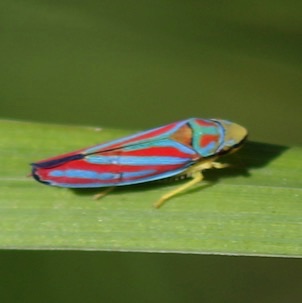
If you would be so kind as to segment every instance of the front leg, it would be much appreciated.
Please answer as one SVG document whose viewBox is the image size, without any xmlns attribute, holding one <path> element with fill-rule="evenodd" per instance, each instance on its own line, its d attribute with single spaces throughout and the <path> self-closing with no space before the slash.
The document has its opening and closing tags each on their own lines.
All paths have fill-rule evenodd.
<svg viewBox="0 0 302 303">
<path fill-rule="evenodd" d="M 198 183 L 202 181 L 204 177 L 203 176 L 202 171 L 207 169 L 214 168 L 221 169 L 229 166 L 228 164 L 218 163 L 220 162 L 215 162 L 212 160 L 208 160 L 194 165 L 181 174 L 192 178 L 193 179 L 174 190 L 173 190 L 162 196 L 154 205 L 155 208 L 158 208 L 162 206 L 165 201 L 166 201 L 172 197 L 184 191 Z"/>
</svg>

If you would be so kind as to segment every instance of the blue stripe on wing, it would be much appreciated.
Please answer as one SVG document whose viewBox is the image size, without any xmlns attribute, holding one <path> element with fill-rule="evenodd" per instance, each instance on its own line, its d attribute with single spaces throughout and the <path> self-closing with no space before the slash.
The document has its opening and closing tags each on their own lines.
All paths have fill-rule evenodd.
<svg viewBox="0 0 302 303">
<path fill-rule="evenodd" d="M 155 172 L 156 171 L 152 169 L 139 171 L 137 172 L 123 172 L 122 174 L 116 173 L 100 173 L 92 171 L 80 169 L 68 169 L 66 170 L 54 170 L 49 173 L 50 176 L 55 177 L 61 177 L 76 178 L 87 179 L 106 180 L 110 180 L 119 179 L 121 175 L 125 178 L 142 177 L 148 175 L 149 175 Z"/>
<path fill-rule="evenodd" d="M 80 170 L 75 170 L 71 169 L 67 170 L 54 170 L 49 174 L 54 177 L 80 178 L 85 179 L 85 178 L 99 180 L 99 182 L 85 184 L 56 182 L 55 180 L 48 181 L 51 185 L 70 188 L 85 188 L 106 187 L 115 186 L 136 184 L 141 183 L 162 179 L 174 176 L 179 174 L 186 170 L 189 165 L 171 171 L 167 171 L 160 174 L 149 175 L 156 171 L 150 170 L 145 170 L 138 172 L 124 172 L 120 174 L 116 173 L 97 173 L 92 171 Z M 128 181 L 124 179 L 138 177 L 138 179 L 132 179 Z M 101 181 L 112 181 L 111 183 L 103 182 Z"/>
<path fill-rule="evenodd" d="M 160 156 L 138 157 L 140 156 L 111 156 L 91 155 L 93 156 L 89 156 L 85 157 L 85 161 L 86 161 L 93 164 L 105 164 L 124 165 L 143 166 L 166 165 L 177 165 L 184 164 L 188 162 L 187 158 L 174 157 Z"/>
<path fill-rule="evenodd" d="M 171 147 L 176 149 L 180 151 L 185 154 L 192 155 L 196 154 L 196 151 L 190 147 L 170 139 L 165 138 L 152 143 L 152 145 L 150 145 L 150 142 L 142 143 L 141 143 L 138 145 L 133 146 L 129 145 L 130 146 L 123 147 L 123 151 L 128 151 L 142 149 L 147 149 L 151 147 Z"/>
<path fill-rule="evenodd" d="M 119 174 L 109 173 L 100 173 L 88 170 L 77 169 L 73 169 L 61 170 L 57 169 L 52 171 L 48 174 L 52 177 L 61 177 L 74 178 L 89 179 L 108 180 L 117 179 L 119 176 Z"/>
</svg>

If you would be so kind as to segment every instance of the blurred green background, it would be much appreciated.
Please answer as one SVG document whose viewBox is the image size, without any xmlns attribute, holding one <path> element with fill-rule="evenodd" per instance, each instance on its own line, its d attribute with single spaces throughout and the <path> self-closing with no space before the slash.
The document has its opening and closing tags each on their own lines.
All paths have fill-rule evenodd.
<svg viewBox="0 0 302 303">
<path fill-rule="evenodd" d="M 285 1 L 195 1 L 161 0 L 147 1 L 47 0 L 2 0 L 0 4 L 0 117 L 13 119 L 131 129 L 144 129 L 192 116 L 226 118 L 240 123 L 249 129 L 251 140 L 282 144 L 301 144 L 302 16 L 302 1 Z M 159 254 L 92 252 L 31 252 L 5 251 L 0 253 L 1 280 L 0 293 L 3 302 L 171 302 L 299 302 L 302 298 L 300 285 L 302 264 L 300 260 L 262 258 Z"/>
</svg>

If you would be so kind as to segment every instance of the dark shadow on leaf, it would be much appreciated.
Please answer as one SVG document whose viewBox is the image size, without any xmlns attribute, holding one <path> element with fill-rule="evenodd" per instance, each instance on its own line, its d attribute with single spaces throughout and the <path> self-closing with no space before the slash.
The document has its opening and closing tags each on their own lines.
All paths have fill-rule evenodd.
<svg viewBox="0 0 302 303">
<path fill-rule="evenodd" d="M 186 193 L 190 192 L 194 192 L 216 184 L 220 179 L 238 176 L 243 176 L 247 177 L 250 176 L 249 170 L 257 168 L 265 167 L 270 162 L 277 158 L 290 147 L 285 146 L 248 141 L 242 149 L 235 153 L 221 157 L 217 161 L 223 163 L 227 163 L 231 166 L 221 169 L 212 169 L 204 171 L 204 179 L 207 183 L 202 183 L 198 186 L 196 186 L 186 191 Z M 115 190 L 109 194 L 122 194 L 152 190 L 156 187 L 169 187 L 170 184 L 174 185 L 178 184 L 180 185 L 187 181 L 185 180 L 174 180 L 178 177 L 173 177 L 167 179 L 145 183 L 125 186 L 117 186 Z M 78 195 L 85 195 L 92 196 L 106 190 L 106 188 L 82 188 L 80 189 L 71 189 Z"/>
<path fill-rule="evenodd" d="M 204 171 L 204 175 L 206 180 L 212 182 L 217 182 L 218 179 L 237 176 L 244 176 L 246 177 L 251 176 L 249 170 L 252 169 L 264 167 L 277 158 L 289 148 L 288 146 L 283 146 L 279 145 L 256 142 L 248 141 L 241 150 L 235 153 L 222 157 L 217 161 L 224 163 L 228 163 L 230 166 L 226 168 L 217 170 L 218 169 L 213 169 Z"/>
<path fill-rule="evenodd" d="M 247 168 L 258 168 L 263 167 L 277 158 L 290 148 L 289 147 L 280 145 L 263 143 L 258 142 L 248 141 L 241 150 L 234 154 L 229 156 L 236 159 L 236 154 L 238 157 Z"/>
</svg>

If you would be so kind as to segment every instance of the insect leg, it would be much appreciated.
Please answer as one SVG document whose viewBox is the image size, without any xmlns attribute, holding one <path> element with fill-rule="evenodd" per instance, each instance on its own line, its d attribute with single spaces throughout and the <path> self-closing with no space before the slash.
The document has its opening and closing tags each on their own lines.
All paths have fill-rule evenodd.
<svg viewBox="0 0 302 303">
<path fill-rule="evenodd" d="M 115 187 L 110 187 L 108 188 L 103 191 L 99 193 L 94 195 L 93 198 L 95 200 L 99 199 L 103 197 L 112 191 Z"/>
<path fill-rule="evenodd" d="M 224 168 L 232 166 L 231 165 L 227 163 L 213 162 L 211 163 L 213 168 L 219 169 Z"/>
<path fill-rule="evenodd" d="M 224 168 L 229 166 L 229 164 L 211 161 L 205 161 L 207 162 L 198 163 L 195 165 L 191 167 L 186 171 L 183 173 L 188 176 L 189 176 L 193 179 L 183 185 L 172 191 L 162 196 L 154 205 L 155 209 L 161 207 L 164 202 L 174 196 L 181 192 L 182 192 L 198 183 L 203 180 L 203 177 L 202 170 L 213 168 L 219 169 Z"/>
<path fill-rule="evenodd" d="M 200 182 L 203 178 L 202 172 L 200 171 L 195 171 L 192 175 L 192 177 L 193 179 L 174 190 L 162 196 L 154 205 L 155 208 L 158 208 L 167 200 L 181 192 L 182 192 L 196 184 Z"/>
</svg>

